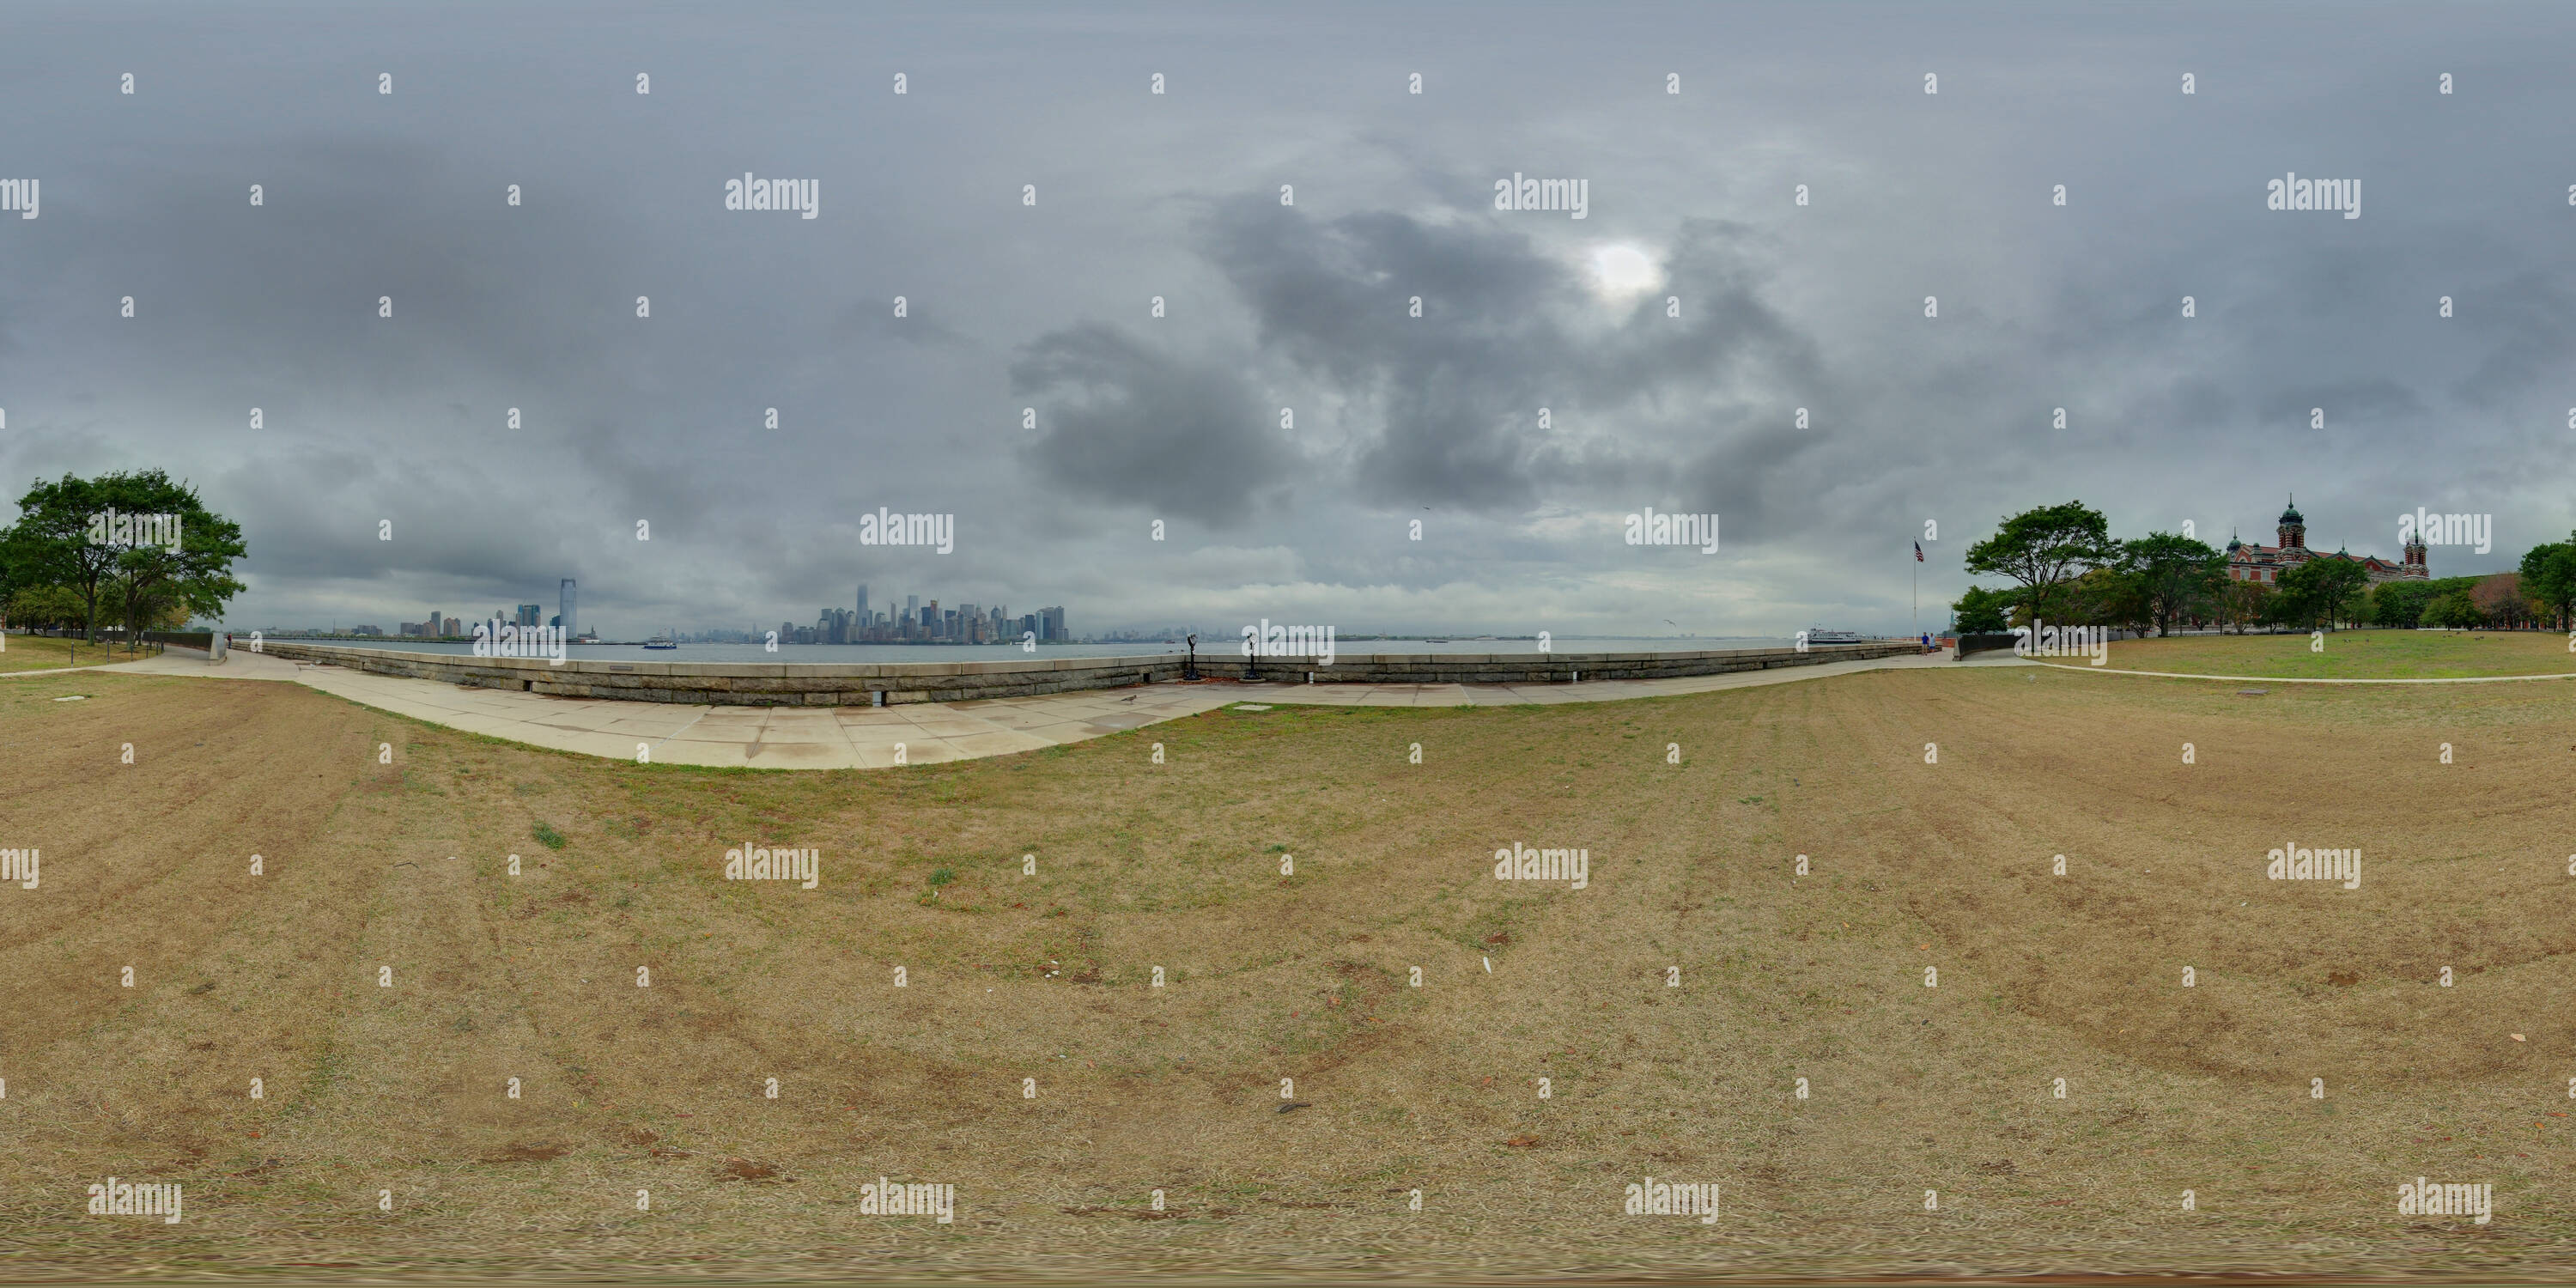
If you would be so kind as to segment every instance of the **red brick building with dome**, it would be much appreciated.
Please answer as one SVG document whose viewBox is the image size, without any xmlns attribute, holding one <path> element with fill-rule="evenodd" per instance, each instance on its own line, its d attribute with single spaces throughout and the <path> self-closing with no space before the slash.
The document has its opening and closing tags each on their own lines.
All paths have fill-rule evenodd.
<svg viewBox="0 0 2576 1288">
<path fill-rule="evenodd" d="M 2427 549 L 2420 537 L 2405 544 L 2402 563 L 2391 563 L 2375 556 L 2356 556 L 2343 549 L 2324 555 L 2306 547 L 2304 521 L 2293 500 L 2278 519 L 2278 545 L 2269 547 L 2244 543 L 2232 537 L 2226 549 L 2229 575 L 2233 580 L 2276 583 L 2289 568 L 2319 558 L 2341 558 L 2362 564 L 2369 584 L 2403 580 L 2428 580 Z"/>
</svg>

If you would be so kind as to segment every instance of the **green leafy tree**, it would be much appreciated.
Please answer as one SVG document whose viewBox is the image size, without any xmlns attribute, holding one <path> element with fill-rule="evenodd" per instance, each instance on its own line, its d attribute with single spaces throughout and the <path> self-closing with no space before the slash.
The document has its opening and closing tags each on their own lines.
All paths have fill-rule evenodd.
<svg viewBox="0 0 2576 1288">
<path fill-rule="evenodd" d="M 2291 624 L 2309 626 L 2331 626 L 2354 620 L 2367 579 L 2367 571 L 2359 561 L 2340 554 L 2311 559 L 2288 570 L 2280 578 L 2281 596 Z"/>
<path fill-rule="evenodd" d="M 2571 533 L 2568 542 L 2541 544 L 2525 554 L 2519 568 L 2521 588 L 2540 608 L 2552 626 L 2561 629 L 2576 629 L 2576 533 Z"/>
<path fill-rule="evenodd" d="M 2036 508 L 2002 520 L 1997 533 L 1969 547 L 1964 561 L 1968 573 L 2011 577 L 2024 588 L 2017 599 L 2027 615 L 2034 617 L 2061 611 L 2059 603 L 2062 590 L 2075 579 L 2116 560 L 2119 546 L 2109 535 L 2105 516 L 2075 500 L 2061 504 Z"/>
<path fill-rule="evenodd" d="M 2451 629 L 2467 629 L 2485 625 L 2485 614 L 2480 611 L 2468 590 L 2454 590 L 2437 597 L 2429 603 L 2423 616 L 2423 625 Z"/>
<path fill-rule="evenodd" d="M 228 573 L 232 562 L 245 552 L 238 525 L 205 509 L 194 490 L 155 469 L 84 479 L 68 474 L 53 482 L 38 481 L 19 499 L 20 517 L 5 540 L 10 579 L 21 585 L 61 585 L 79 596 L 85 636 L 98 639 L 102 595 L 133 629 L 159 605 L 179 604 L 210 615 L 244 587 Z M 120 545 L 104 539 L 98 518 L 109 511 L 135 515 L 169 514 L 179 519 L 180 549 Z"/>
<path fill-rule="evenodd" d="M 2273 592 L 2270 584 L 2249 579 L 2241 580 L 2230 579 L 2219 592 L 2216 601 L 2219 618 L 2223 625 L 2232 625 L 2240 635 L 2250 627 L 2271 620 Z"/>
<path fill-rule="evenodd" d="M 16 527 L 0 527 L 0 630 L 5 630 L 14 622 L 23 625 L 15 606 L 21 593 L 42 585 L 33 575 L 34 571 L 22 549 Z"/>
<path fill-rule="evenodd" d="M 2227 583 L 2226 555 L 2195 538 L 2153 531 L 2146 538 L 2125 543 L 2122 549 L 2124 569 L 2137 580 L 2147 617 L 2159 635 L 2167 635 L 2176 620 L 2202 612 Z"/>
<path fill-rule="evenodd" d="M 2001 633 L 2008 629 L 2008 616 L 2013 605 L 2012 596 L 2004 591 L 1971 586 L 1952 606 L 1955 630 L 1961 633 Z"/>
<path fill-rule="evenodd" d="M 2151 619 L 2147 594 L 2139 575 L 2126 565 L 2125 559 L 2115 555 L 2115 563 L 2091 570 L 2063 586 L 2058 596 L 2059 612 L 2067 622 L 2126 628 L 2143 634 Z"/>
<path fill-rule="evenodd" d="M 130 640 L 151 621 L 172 612 L 213 617 L 245 586 L 229 574 L 232 562 L 246 553 L 238 524 L 205 509 L 195 490 L 156 470 L 112 477 L 118 508 L 129 513 L 174 515 L 178 521 L 179 537 L 176 551 L 160 545 L 137 545 L 120 553 L 112 586 Z"/>
<path fill-rule="evenodd" d="M 2391 628 L 2408 629 L 2431 624 L 2423 620 L 2426 609 L 2436 599 L 2455 591 L 2471 592 L 2479 579 L 2472 576 L 2430 580 L 2384 582 L 2370 588 L 2366 598 L 2366 617 L 2371 624 Z"/>
<path fill-rule="evenodd" d="M 101 588 L 111 580 L 120 549 L 90 541 L 92 519 L 111 504 L 101 483 L 67 474 L 53 483 L 38 481 L 18 500 L 21 516 L 12 529 L 13 563 L 27 582 L 69 586 L 81 596 L 85 634 L 95 641 L 98 623 L 97 608 Z"/>
<path fill-rule="evenodd" d="M 10 622 L 21 627 L 32 629 L 68 626 L 83 621 L 83 604 L 77 592 L 61 585 L 32 585 L 18 588 L 7 600 L 7 614 Z"/>
<path fill-rule="evenodd" d="M 2411 629 L 2420 625 L 2424 607 L 2437 595 L 2428 581 L 2391 581 L 2370 588 L 2365 604 L 2367 620 L 2373 625 L 2389 628 Z"/>
</svg>

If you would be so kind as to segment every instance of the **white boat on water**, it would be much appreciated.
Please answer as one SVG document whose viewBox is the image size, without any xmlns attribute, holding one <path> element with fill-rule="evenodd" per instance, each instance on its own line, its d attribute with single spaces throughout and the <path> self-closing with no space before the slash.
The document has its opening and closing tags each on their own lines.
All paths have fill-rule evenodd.
<svg viewBox="0 0 2576 1288">
<path fill-rule="evenodd" d="M 1806 641 L 1810 644 L 1852 644 L 1865 642 L 1865 638 L 1860 633 L 1846 630 L 1829 630 L 1820 626 L 1811 626 L 1805 634 Z"/>
</svg>

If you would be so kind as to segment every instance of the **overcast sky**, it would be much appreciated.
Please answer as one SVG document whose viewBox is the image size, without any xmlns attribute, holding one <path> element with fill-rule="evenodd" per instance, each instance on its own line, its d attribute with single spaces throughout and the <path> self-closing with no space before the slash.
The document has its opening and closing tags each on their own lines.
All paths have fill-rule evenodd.
<svg viewBox="0 0 2576 1288">
<path fill-rule="evenodd" d="M 232 625 L 395 622 L 554 599 L 560 577 L 580 579 L 583 623 L 611 634 L 800 622 L 855 595 L 1067 609 L 1074 631 L 1285 620 L 1362 631 L 1779 634 L 1811 624 L 1906 630 L 1917 538 L 1926 625 L 1967 584 L 1962 553 L 2006 512 L 2078 497 L 2131 537 L 2159 528 L 2264 541 L 2293 490 L 2315 546 L 2397 557 L 2396 517 L 2417 507 L 2494 515 L 2495 550 L 2433 549 L 2434 575 L 2500 570 L 2576 525 L 2576 186 L 2576 6 L 1551 5 L 807 6 L 728 4 L 11 4 L 0 21 L 0 178 L 40 180 L 39 218 L 0 215 L 0 491 L 63 473 L 165 467 L 242 525 L 249 551 Z M 1722 515 L 1720 552 L 1625 545 L 1623 518 L 1643 509 Z M 859 513 L 953 512 L 953 553 L 860 545 Z M 1586 181 L 1587 213 L 1495 210 L 1494 181 L 1515 174 Z M 724 209 L 727 178 L 816 180 L 818 217 Z M 2361 215 L 2265 209 L 2267 179 L 2358 179 Z"/>
</svg>

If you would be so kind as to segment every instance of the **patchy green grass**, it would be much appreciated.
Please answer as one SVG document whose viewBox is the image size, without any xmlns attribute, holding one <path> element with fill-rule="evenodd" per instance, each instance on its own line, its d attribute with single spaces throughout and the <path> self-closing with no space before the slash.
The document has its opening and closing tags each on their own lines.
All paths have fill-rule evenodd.
<svg viewBox="0 0 2576 1288">
<path fill-rule="evenodd" d="M 2569 636 L 2556 632 L 2358 630 L 2325 633 L 2320 642 L 2310 634 L 2182 636 L 2110 643 L 2107 668 L 2222 676 L 2291 679 L 2447 679 L 2492 676 L 2576 674 L 2576 650 L 2571 650 Z M 2089 670 L 2088 660 L 2048 659 L 2049 664 Z"/>
<path fill-rule="evenodd" d="M 8 673 L 98 665 L 137 660 L 151 655 L 149 647 L 133 653 L 119 647 L 89 644 L 74 640 L 31 636 L 9 635 L 4 649 L 0 649 L 0 673 Z"/>
</svg>

